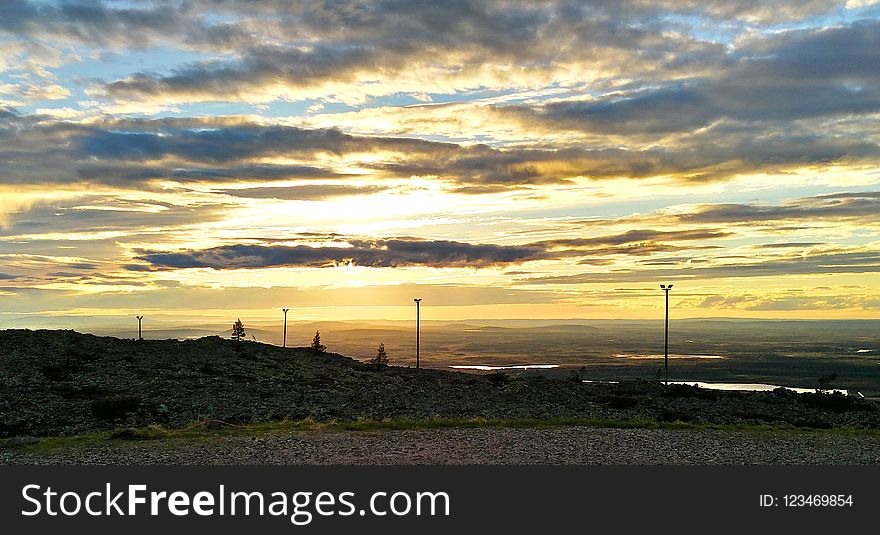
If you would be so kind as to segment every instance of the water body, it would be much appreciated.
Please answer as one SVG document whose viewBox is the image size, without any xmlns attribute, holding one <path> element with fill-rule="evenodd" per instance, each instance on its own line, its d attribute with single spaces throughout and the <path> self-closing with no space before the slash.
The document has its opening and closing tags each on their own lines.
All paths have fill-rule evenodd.
<svg viewBox="0 0 880 535">
<path fill-rule="evenodd" d="M 772 391 L 782 386 L 777 385 L 758 383 L 720 383 L 702 382 L 680 381 L 670 381 L 671 384 L 683 384 L 692 385 L 707 389 L 737 391 Z M 788 387 L 782 387 L 798 393 L 811 393 L 816 392 L 816 388 Z M 838 393 L 845 395 L 850 395 L 848 390 L 834 389 L 829 392 Z"/>
<path fill-rule="evenodd" d="M 636 354 L 621 353 L 613 355 L 614 358 L 623 358 L 637 360 L 660 359 L 664 359 L 664 354 Z M 670 359 L 723 359 L 726 357 L 719 355 L 699 355 L 677 354 L 671 354 L 667 357 Z"/>
<path fill-rule="evenodd" d="M 771 391 L 781 387 L 798 393 L 811 393 L 816 392 L 816 388 L 788 387 L 782 387 L 778 385 L 759 383 L 724 383 L 693 381 L 670 381 L 670 384 L 679 384 L 696 386 L 700 388 L 717 390 L 738 391 Z M 851 393 L 847 390 L 843 389 L 835 389 L 827 392 L 848 395 L 856 395 L 864 397 L 860 392 L 855 392 Z M 605 381 L 583 380 L 584 383 L 594 383 L 617 384 L 619 381 Z"/>
<path fill-rule="evenodd" d="M 559 368 L 560 366 L 556 364 L 540 364 L 536 365 L 520 365 L 498 366 L 476 365 L 453 365 L 448 367 L 455 369 L 470 370 L 487 371 L 510 370 L 548 369 Z"/>
</svg>

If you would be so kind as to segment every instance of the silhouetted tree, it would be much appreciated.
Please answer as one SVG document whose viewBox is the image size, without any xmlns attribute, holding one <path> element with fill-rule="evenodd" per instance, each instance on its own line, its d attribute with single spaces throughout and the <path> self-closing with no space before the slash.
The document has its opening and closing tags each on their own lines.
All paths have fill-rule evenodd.
<svg viewBox="0 0 880 535">
<path fill-rule="evenodd" d="M 818 381 L 819 385 L 819 390 L 828 390 L 836 380 L 838 378 L 838 374 L 835 372 L 831 374 L 819 377 L 817 381 Z"/>
<path fill-rule="evenodd" d="M 326 346 L 321 343 L 320 334 L 317 330 L 309 347 L 317 354 L 323 353 L 326 349 Z"/>
<path fill-rule="evenodd" d="M 493 372 L 485 375 L 486 379 L 494 386 L 499 386 L 503 385 L 508 382 L 509 378 L 507 374 L 503 372 Z"/>
<path fill-rule="evenodd" d="M 384 366 L 388 364 L 388 357 L 385 348 L 384 343 L 380 343 L 377 349 L 377 353 L 375 357 L 369 362 L 377 366 Z"/>
<path fill-rule="evenodd" d="M 240 341 L 246 337 L 245 330 L 243 324 L 239 318 L 233 325 L 231 338 L 236 341 Z"/>
</svg>

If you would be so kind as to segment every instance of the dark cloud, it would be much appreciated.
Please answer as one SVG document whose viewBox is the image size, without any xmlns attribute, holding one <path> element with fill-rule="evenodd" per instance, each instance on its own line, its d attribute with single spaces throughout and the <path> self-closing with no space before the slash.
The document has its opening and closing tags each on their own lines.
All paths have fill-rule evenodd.
<svg viewBox="0 0 880 535">
<path fill-rule="evenodd" d="M 662 243 L 656 240 L 679 241 L 705 240 L 726 237 L 728 233 L 696 230 L 692 231 L 670 232 L 639 230 L 618 235 L 584 239 L 547 241 L 518 245 L 475 244 L 452 241 L 403 238 L 372 240 L 349 238 L 344 240 L 349 246 L 270 245 L 262 244 L 247 245 L 241 244 L 223 246 L 206 249 L 171 252 L 142 250 L 137 252 L 137 259 L 158 268 L 202 268 L 225 269 L 278 267 L 327 267 L 351 263 L 355 265 L 369 267 L 400 267 L 414 265 L 434 267 L 459 267 L 480 268 L 500 265 L 517 264 L 536 260 L 591 256 L 624 255 L 639 256 L 682 249 L 693 249 L 707 247 L 700 245 L 679 246 Z M 602 258 L 584 262 L 595 264 Z"/>
<path fill-rule="evenodd" d="M 4 0 L 0 16 L 0 32 L 39 39 L 43 38 L 60 39 L 93 45 L 125 49 L 155 47 L 171 42 L 183 45 L 187 44 L 219 47 L 242 42 L 253 35 L 241 24 L 209 23 L 190 0 L 172 1 L 160 0 L 144 6 L 128 6 L 103 2 L 86 2 L 63 0 L 56 2 L 38 2 L 26 0 Z"/>
<path fill-rule="evenodd" d="M 673 74 L 700 70 L 723 61 L 724 46 L 694 37 L 693 27 L 673 21 L 676 15 L 730 23 L 740 21 L 768 23 L 799 19 L 829 11 L 840 2 L 779 0 L 767 3 L 744 0 L 729 2 L 558 1 L 537 3 L 527 2 L 453 0 L 439 3 L 416 0 L 380 0 L 367 2 L 298 3 L 278 2 L 242 3 L 208 1 L 188 3 L 184 10 L 165 9 L 150 16 L 140 11 L 97 8 L 42 17 L 43 23 L 61 32 L 89 41 L 89 36 L 69 29 L 77 21 L 93 20 L 97 32 L 91 40 L 119 38 L 119 26 L 127 19 L 135 43 L 148 41 L 165 26 L 165 38 L 195 48 L 228 49 L 236 54 L 229 60 L 194 63 L 165 74 L 141 73 L 108 83 L 103 89 L 112 97 L 130 99 L 161 96 L 172 98 L 211 100 L 236 99 L 252 95 L 267 85 L 282 83 L 294 88 L 331 82 L 351 82 L 359 79 L 398 78 L 419 63 L 431 63 L 449 53 L 457 59 L 447 72 L 467 73 L 489 65 L 514 64 L 525 72 L 565 64 L 587 64 L 609 69 L 636 64 L 656 77 L 682 78 Z M 223 24 L 210 23 L 211 15 L 231 20 Z"/>
<path fill-rule="evenodd" d="M 186 268 L 203 267 L 221 269 L 277 267 L 325 267 L 351 263 L 359 266 L 374 267 L 398 267 L 416 265 L 436 267 L 487 267 L 500 264 L 516 263 L 542 258 L 544 254 L 539 248 L 524 246 L 504 246 L 466 243 L 449 241 L 411 241 L 395 240 L 353 241 L 351 247 L 314 247 L 302 245 L 292 246 L 230 245 L 201 250 L 168 253 L 152 251 L 139 251 L 137 259 L 161 268 Z"/>
<path fill-rule="evenodd" d="M 442 147 L 454 148 L 451 144 L 434 143 L 413 139 L 387 138 L 346 135 L 337 129 L 308 129 L 280 126 L 264 126 L 243 122 L 234 125 L 214 124 L 207 118 L 198 128 L 176 123 L 141 121 L 131 121 L 107 124 L 105 129 L 94 128 L 84 131 L 76 139 L 76 155 L 87 158 L 133 161 L 178 158 L 189 162 L 222 163 L 257 157 L 308 155 L 321 152 L 339 155 L 354 152 L 366 152 L 380 149 L 410 153 L 430 152 Z M 271 175 L 275 168 L 267 165 Z M 129 131 L 118 130 L 127 127 Z"/>
<path fill-rule="evenodd" d="M 604 245 L 619 245 L 643 242 L 668 241 L 685 241 L 718 239 L 731 236 L 731 233 L 713 229 L 692 229 L 676 231 L 641 230 L 630 230 L 620 234 L 590 238 L 558 239 L 539 242 L 532 244 L 551 249 L 556 248 L 591 248 Z"/>
<path fill-rule="evenodd" d="M 678 209 L 672 211 L 664 210 L 646 214 L 637 214 L 616 219 L 596 219 L 565 222 L 561 226 L 577 228 L 593 228 L 614 225 L 675 224 L 681 223 L 712 226 L 733 225 L 760 226 L 782 233 L 790 233 L 810 229 L 818 224 L 848 222 L 872 225 L 879 223 L 876 216 L 880 211 L 880 192 L 843 192 L 790 199 L 774 205 L 754 203 L 725 203 L 690 205 L 685 211 Z M 805 225 L 789 225 L 784 222 L 803 222 Z M 782 247 L 787 245 L 766 244 L 766 247 Z M 799 245 L 822 245 L 818 243 L 806 242 Z"/>
<path fill-rule="evenodd" d="M 9 112 L 0 123 L 0 183 L 41 183 L 92 182 L 116 184 L 138 184 L 160 179 L 183 181 L 263 181 L 301 179 L 345 178 L 350 175 L 336 173 L 331 169 L 313 165 L 268 165 L 254 160 L 276 157 L 314 159 L 321 155 L 338 156 L 379 151 L 404 155 L 423 160 L 464 149 L 452 144 L 401 138 L 354 136 L 335 129 L 307 129 L 279 126 L 263 126 L 241 120 L 235 122 L 224 119 L 150 120 L 105 121 L 87 125 L 43 120 L 39 116 L 20 115 Z"/>
<path fill-rule="evenodd" d="M 762 277 L 780 277 L 796 275 L 826 275 L 852 273 L 880 273 L 880 251 L 854 251 L 852 252 L 832 252 L 793 256 L 782 258 L 775 257 L 761 261 L 722 265 L 713 265 L 702 267 L 683 266 L 672 269 L 626 270 L 602 273 L 585 273 L 573 275 L 540 277 L 520 280 L 521 284 L 575 284 L 693 280 Z"/>
<path fill-rule="evenodd" d="M 634 22 L 664 14 L 677 14 L 731 21 L 741 20 L 766 23 L 796 20 L 827 12 L 843 3 L 838 0 L 683 0 L 587 0 L 581 1 L 559 0 L 536 4 L 529 2 L 451 0 L 439 3 L 416 0 L 348 0 L 329 2 L 289 2 L 285 0 L 263 0 L 259 2 L 232 0 L 160 0 L 138 4 L 99 2 L 41 2 L 25 0 L 5 0 L 0 17 L 0 26 L 4 31 L 21 35 L 61 35 L 91 44 L 100 44 L 126 38 L 135 44 L 146 43 L 157 45 L 168 39 L 183 43 L 234 44 L 239 36 L 274 35 L 283 37 L 300 36 L 361 40 L 397 29 L 401 40 L 422 37 L 432 43 L 456 42 L 482 43 L 487 47 L 515 46 L 524 36 L 532 37 L 547 28 L 558 28 L 592 18 Z M 518 28 L 520 35 L 509 34 Z"/>
<path fill-rule="evenodd" d="M 521 2 L 477 2 L 460 0 L 438 3 L 394 0 L 386 1 L 293 5 L 285 3 L 265 12 L 265 28 L 272 38 L 260 39 L 260 26 L 247 25 L 257 46 L 240 44 L 234 59 L 190 64 L 169 74 L 140 73 L 106 84 L 103 91 L 114 98 L 135 99 L 157 97 L 205 100 L 237 99 L 256 94 L 267 85 L 282 83 L 291 88 L 317 86 L 329 82 L 353 82 L 359 79 L 398 79 L 419 63 L 434 63 L 448 53 L 456 56 L 456 65 L 445 71 L 465 74 L 483 66 L 511 63 L 530 68 L 550 68 L 557 62 L 592 62 L 605 65 L 608 56 L 620 52 L 642 61 L 656 63 L 658 68 L 688 63 L 676 54 L 681 39 L 643 22 L 641 9 L 620 10 L 610 2 L 552 2 L 541 5 Z M 717 44 L 689 42 L 689 55 L 699 55 L 695 48 L 721 51 Z M 237 12 L 251 15 L 266 8 L 251 4 Z M 568 35 L 569 40 L 550 42 L 545 35 Z M 204 38 L 213 35 L 205 32 L 192 32 Z M 236 10 L 225 3 L 220 9 Z M 218 7 L 214 2 L 207 10 Z"/>
<path fill-rule="evenodd" d="M 596 91 L 595 99 L 526 106 L 499 106 L 493 110 L 551 130 L 572 129 L 598 134 L 595 142 L 522 143 L 510 148 L 432 142 L 415 139 L 350 135 L 339 129 L 309 129 L 258 124 L 239 119 L 185 119 L 98 121 L 89 125 L 53 122 L 44 117 L 0 114 L 0 181 L 10 183 L 94 182 L 124 184 L 166 179 L 186 181 L 278 180 L 337 177 L 331 164 L 317 157 L 369 153 L 393 155 L 364 165 L 392 178 L 438 177 L 460 186 L 460 193 L 492 192 L 523 185 L 561 183 L 576 176 L 591 179 L 676 176 L 689 181 L 715 181 L 750 172 L 780 172 L 792 167 L 836 162 L 875 165 L 880 159 L 880 147 L 871 137 L 870 114 L 880 111 L 879 22 L 865 21 L 819 30 L 812 28 L 770 33 L 727 46 L 694 37 L 672 14 L 747 21 L 792 20 L 829 10 L 829 2 L 693 2 L 689 1 L 623 2 L 421 2 L 401 0 L 368 2 L 241 3 L 197 0 L 132 7 L 104 4 L 54 6 L 21 1 L 11 2 L 0 27 L 20 35 L 54 35 L 90 42 L 111 41 L 128 33 L 132 43 L 179 36 L 173 43 L 225 43 L 233 53 L 161 73 L 141 73 L 105 84 L 109 95 L 141 102 L 188 94 L 196 100 L 247 99 L 266 85 L 316 86 L 330 82 L 396 80 L 403 73 L 418 70 L 421 60 L 442 64 L 444 51 L 458 54 L 449 72 L 477 72 L 485 65 L 509 65 L 530 73 L 578 62 L 603 69 L 626 69 L 609 75 L 637 79 Z M 296 165 L 273 166 L 257 161 L 278 157 L 303 160 Z M 833 120 L 853 123 L 832 133 Z M 506 89 L 534 82 L 506 80 Z"/>
<path fill-rule="evenodd" d="M 880 192 L 846 192 L 796 199 L 777 205 L 737 204 L 717 204 L 700 206 L 690 213 L 678 215 L 675 219 L 684 223 L 712 224 L 727 223 L 761 223 L 798 220 L 811 221 L 834 220 L 838 221 L 851 220 L 869 222 L 875 220 L 880 211 Z"/>
<path fill-rule="evenodd" d="M 770 243 L 757 245 L 756 247 L 763 248 L 777 249 L 778 248 L 794 248 L 809 247 L 825 245 L 824 243 L 820 242 L 788 242 L 784 243 Z"/>
<path fill-rule="evenodd" d="M 360 69 L 375 68 L 391 68 L 392 61 L 398 64 L 394 68 L 403 68 L 403 59 L 395 59 L 390 53 L 380 56 L 369 48 L 327 45 L 305 52 L 298 49 L 276 48 L 265 48 L 249 51 L 245 58 L 234 63 L 220 62 L 200 63 L 179 69 L 172 75 L 161 77 L 138 73 L 127 78 L 107 84 L 104 89 L 109 96 L 119 99 L 134 100 L 150 95 L 169 98 L 181 94 L 185 99 L 206 100 L 246 99 L 269 83 L 282 81 L 291 86 L 307 87 L 330 81 L 352 81 Z"/>
<path fill-rule="evenodd" d="M 280 187 L 262 187 L 224 190 L 217 192 L 237 197 L 247 198 L 294 200 L 320 200 L 343 196 L 360 195 L 367 195 L 389 190 L 390 188 L 376 185 L 362 186 L 332 185 L 304 185 L 302 186 Z"/>
<path fill-rule="evenodd" d="M 0 121 L 0 183 L 32 183 L 94 182 L 113 184 L 141 184 L 163 179 L 182 181 L 260 181 L 348 177 L 332 168 L 344 156 L 381 153 L 384 159 L 354 164 L 375 171 L 374 178 L 436 177 L 463 186 L 482 188 L 481 193 L 523 185 L 562 183 L 574 177 L 598 179 L 622 177 L 641 178 L 668 174 L 689 181 L 723 180 L 744 172 L 781 170 L 789 166 L 854 160 L 868 163 L 880 160 L 880 146 L 861 136 L 826 136 L 821 133 L 776 134 L 769 132 L 756 138 L 753 130 L 733 127 L 714 129 L 712 137 L 679 146 L 642 149 L 568 147 L 526 147 L 497 148 L 484 145 L 464 145 L 407 138 L 351 135 L 336 129 L 308 129 L 257 124 L 238 118 L 210 118 L 105 121 L 86 124 L 51 121 L 35 116 L 13 114 Z M 298 164 L 268 165 L 259 161 L 271 158 L 290 158 L 303 160 Z"/>
<path fill-rule="evenodd" d="M 751 24 L 798 20 L 831 10 L 842 2 L 778 0 L 767 2 L 740 0 L 731 2 L 566 0 L 539 3 L 499 0 L 483 2 L 460 0 L 437 3 L 409 0 L 314 2 L 227 2 L 212 0 L 160 1 L 133 5 L 97 3 L 50 3 L 9 0 L 0 16 L 0 31 L 27 38 L 73 40 L 114 50 L 166 46 L 224 55 L 222 59 L 212 59 L 179 66 L 165 73 L 141 72 L 102 85 L 105 95 L 135 102 L 147 100 L 238 100 L 252 98 L 267 86 L 320 87 L 328 82 L 357 83 L 384 79 L 394 81 L 421 65 L 431 64 L 462 76 L 461 89 L 472 89 L 474 82 L 466 74 L 505 64 L 505 73 L 551 71 L 558 66 L 585 66 L 588 70 L 637 69 L 648 87 L 662 86 L 659 92 L 613 103 L 552 105 L 543 111 L 548 120 L 584 122 L 600 130 L 683 128 L 687 122 L 706 121 L 719 114 L 718 103 L 731 98 L 750 105 L 772 96 L 780 105 L 816 109 L 815 103 L 840 102 L 840 111 L 873 108 L 875 100 L 868 91 L 859 105 L 852 95 L 819 92 L 813 98 L 778 99 L 785 91 L 773 82 L 755 85 L 762 78 L 738 71 L 751 69 L 756 74 L 784 66 L 822 70 L 822 66 L 796 62 L 794 52 L 769 66 L 738 67 L 741 59 L 679 20 L 677 15 L 711 24 L 723 23 L 742 28 L 741 20 Z M 868 65 L 871 53 L 858 38 L 827 37 L 847 57 L 839 58 L 836 65 Z M 724 66 L 734 65 L 732 73 L 713 88 L 664 88 L 669 81 L 687 79 Z M 793 51 L 823 51 L 822 45 L 806 42 L 789 45 Z M 732 81 L 753 88 L 752 99 L 743 99 Z M 634 116 L 647 111 L 642 128 Z M 513 85 L 531 86 L 527 77 Z"/>
<path fill-rule="evenodd" d="M 209 203 L 194 203 L 180 205 L 156 201 L 126 201 L 123 196 L 111 200 L 96 196 L 85 196 L 69 200 L 38 203 L 28 209 L 13 213 L 8 216 L 10 225 L 0 229 L 0 236 L 13 236 L 25 234 L 39 235 L 45 233 L 71 233 L 75 234 L 109 232 L 118 232 L 125 235 L 116 236 L 115 241 L 124 241 L 148 234 L 165 234 L 170 229 L 211 222 L 227 218 L 232 205 L 223 202 Z M 33 247 L 36 254 L 64 243 L 51 240 L 30 239 L 26 243 L 14 244 L 18 251 Z M 96 253 L 109 254 L 113 252 L 102 249 L 99 244 L 90 240 L 84 240 L 80 243 Z M 0 241 L 0 253 L 7 247 Z"/>
<path fill-rule="evenodd" d="M 786 33 L 781 36 L 760 41 L 760 46 L 745 46 L 730 53 L 729 64 L 717 75 L 638 91 L 630 95 L 614 95 L 594 101 L 557 102 L 533 108 L 516 106 L 498 108 L 497 112 L 522 116 L 524 121 L 543 121 L 555 127 L 583 130 L 601 134 L 646 135 L 693 131 L 721 120 L 759 123 L 762 130 L 769 123 L 838 115 L 842 116 L 867 114 L 880 111 L 880 67 L 875 59 L 880 36 L 880 22 L 861 22 L 848 26 L 819 30 L 811 29 Z"/>
</svg>

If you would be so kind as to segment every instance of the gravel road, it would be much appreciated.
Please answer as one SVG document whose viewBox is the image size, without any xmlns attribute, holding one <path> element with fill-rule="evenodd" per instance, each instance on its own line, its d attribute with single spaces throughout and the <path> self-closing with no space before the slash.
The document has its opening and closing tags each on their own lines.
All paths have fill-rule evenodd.
<svg viewBox="0 0 880 535">
<path fill-rule="evenodd" d="M 880 463 L 880 437 L 869 435 L 771 431 L 752 431 L 625 429 L 581 427 L 559 427 L 543 429 L 506 428 L 453 428 L 411 431 L 339 432 L 292 432 L 280 435 L 247 437 L 227 436 L 211 441 L 179 443 L 153 441 L 112 443 L 38 453 L 16 450 L 0 451 L 0 463 L 75 464 L 875 464 Z"/>
</svg>

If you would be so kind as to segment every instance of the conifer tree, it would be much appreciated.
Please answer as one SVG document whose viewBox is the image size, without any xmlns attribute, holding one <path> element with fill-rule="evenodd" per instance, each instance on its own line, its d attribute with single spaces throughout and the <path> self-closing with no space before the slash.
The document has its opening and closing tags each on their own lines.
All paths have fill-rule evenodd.
<svg viewBox="0 0 880 535">
<path fill-rule="evenodd" d="M 316 331 L 315 335 L 309 347 L 317 354 L 321 354 L 326 350 L 326 346 L 322 344 L 319 331 Z"/>
<path fill-rule="evenodd" d="M 388 357 L 385 348 L 384 343 L 380 343 L 378 347 L 376 357 L 370 361 L 373 364 L 379 366 L 383 366 L 388 364 Z"/>
<path fill-rule="evenodd" d="M 233 325 L 231 338 L 236 341 L 240 341 L 245 339 L 246 335 L 245 330 L 243 324 L 239 318 Z"/>
</svg>

